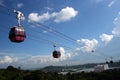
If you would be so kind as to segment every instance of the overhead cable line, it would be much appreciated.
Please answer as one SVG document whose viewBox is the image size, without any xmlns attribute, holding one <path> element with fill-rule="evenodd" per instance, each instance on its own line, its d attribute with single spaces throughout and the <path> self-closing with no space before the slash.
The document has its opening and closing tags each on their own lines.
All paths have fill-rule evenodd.
<svg viewBox="0 0 120 80">
<path fill-rule="evenodd" d="M 72 42 L 75 42 L 75 40 L 67 36 L 62 33 L 61 33 L 56 30 L 52 28 L 52 34 L 53 34 L 60 37 L 61 38 L 66 40 Z M 41 23 L 36 23 L 40 26 L 45 26 L 43 27 L 39 27 L 45 30 L 48 30 L 50 27 Z M 1 6 L 10 10 L 14 10 L 12 9 L 11 9 L 5 6 L 0 5 Z M 31 22 L 30 24 L 32 24 Z M 54 31 L 54 32 L 53 33 L 53 31 Z M 57 33 L 57 34 L 56 35 L 56 33 Z M 74 40 L 74 41 L 73 41 L 73 40 Z"/>
<path fill-rule="evenodd" d="M 54 41 L 51 41 L 40 38 L 40 39 L 44 40 L 48 42 L 51 42 L 53 44 Z M 74 49 L 61 44 L 57 44 L 60 45 L 64 47 L 66 47 L 70 49 Z M 33 31 L 35 32 L 41 33 L 43 32 L 37 31 Z M 46 30 L 46 29 L 42 27 L 42 29 Z M 8 16 L 10 16 L 9 14 Z M 2 24 L 1 26 L 3 26 Z M 5 25 L 4 27 L 6 27 Z M 32 31 L 34 30 L 30 30 Z M 8 28 L 8 27 L 7 26 L 7 28 Z M 29 27 L 29 29 L 30 29 L 30 28 Z M 32 37 L 33 37 L 33 36 L 32 35 Z M 62 37 L 62 39 L 63 39 L 63 38 Z"/>
<path fill-rule="evenodd" d="M 76 40 L 60 32 L 49 26 L 39 22 L 33 22 L 39 25 L 43 26 L 47 29 L 51 29 L 52 31 L 62 36 L 72 42 L 76 43 Z M 40 28 L 41 28 L 41 27 L 40 26 Z"/>
<path fill-rule="evenodd" d="M 52 31 L 51 33 L 53 33 L 54 34 L 55 33 L 56 36 L 62 37 L 64 39 L 74 43 L 73 42 L 77 44 L 76 42 L 76 40 L 60 32 L 47 25 L 38 22 L 33 22 L 39 25 L 44 26 L 44 28 L 43 27 L 39 27 L 45 29 L 46 28 L 46 29 L 51 29 Z M 14 9 L 9 8 L 7 6 L 4 5 L 0 5 L 2 7 L 6 8 L 6 9 L 11 10 L 13 11 Z M 33 24 L 33 23 L 32 23 Z M 54 33 L 53 32 L 54 32 Z"/>
<path fill-rule="evenodd" d="M 53 44 L 54 42 L 55 41 L 48 40 L 34 35 L 27 33 L 27 34 L 29 38 L 30 39 L 38 41 L 47 42 L 46 45 L 48 43 Z M 74 49 L 72 48 L 59 43 L 56 44 L 63 47 L 64 47 L 68 49 Z M 2 26 L 8 28 L 8 27 L 0 24 L 0 26 Z M 8 32 L 6 30 L 3 31 Z"/>
<path fill-rule="evenodd" d="M 58 37 L 67 41 L 72 42 L 74 42 L 64 36 L 59 34 L 60 33 L 55 32 L 55 28 L 53 31 L 53 29 L 49 27 L 49 28 L 47 28 L 42 25 L 37 24 L 39 25 L 36 26 L 42 26 L 38 28 L 40 28 L 44 30 L 49 30 L 50 29 L 50 31 L 49 32 L 57 37 Z M 36 23 L 29 23 L 32 25 L 36 25 Z"/>
<path fill-rule="evenodd" d="M 9 8 L 5 5 L 1 3 L 0 2 L 0 6 L 8 10 L 13 11 L 15 9 Z"/>
<path fill-rule="evenodd" d="M 72 42 L 76 43 L 76 40 L 60 32 L 56 30 L 51 27 L 44 24 L 37 22 L 33 22 L 39 25 L 44 26 L 44 28 L 43 27 L 39 27 L 44 29 L 46 28 L 46 30 L 51 28 L 53 32 L 54 32 L 60 35 L 62 38 Z M 5 5 L 1 5 L 0 3 L 0 7 L 1 6 L 9 10 L 14 10 L 7 7 Z M 46 40 L 44 39 L 40 39 L 51 43 L 53 43 L 53 41 Z M 56 34 L 55 33 L 55 35 L 56 35 Z"/>
</svg>

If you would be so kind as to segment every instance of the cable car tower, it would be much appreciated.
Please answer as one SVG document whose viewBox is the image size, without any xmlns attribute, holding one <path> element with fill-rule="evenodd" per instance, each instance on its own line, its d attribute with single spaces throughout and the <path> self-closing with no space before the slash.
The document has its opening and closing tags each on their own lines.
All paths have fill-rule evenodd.
<svg viewBox="0 0 120 80">
<path fill-rule="evenodd" d="M 20 20 L 21 22 L 21 18 L 22 20 L 24 16 L 22 12 L 15 10 L 14 9 L 14 13 L 18 14 L 17 15 L 16 17 L 18 21 L 18 25 L 13 27 L 13 28 L 10 29 L 9 36 L 10 41 L 13 42 L 19 43 L 24 41 L 26 37 L 25 31 L 23 27 L 21 27 Z"/>
<path fill-rule="evenodd" d="M 56 50 L 56 43 L 54 43 L 53 48 L 54 46 L 53 57 L 54 58 L 60 58 L 61 54 L 60 51 Z"/>
</svg>

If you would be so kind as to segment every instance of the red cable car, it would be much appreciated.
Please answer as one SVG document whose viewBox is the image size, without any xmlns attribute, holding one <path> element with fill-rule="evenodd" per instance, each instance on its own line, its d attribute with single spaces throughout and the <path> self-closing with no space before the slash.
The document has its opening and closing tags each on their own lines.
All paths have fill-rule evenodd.
<svg viewBox="0 0 120 80">
<path fill-rule="evenodd" d="M 23 27 L 21 27 L 17 26 L 19 27 L 14 27 L 10 29 L 9 36 L 10 41 L 19 43 L 24 41 L 26 37 L 25 31 Z"/>
<path fill-rule="evenodd" d="M 22 26 L 21 28 L 20 21 L 24 16 L 20 11 L 14 10 L 14 12 L 18 15 L 16 17 L 18 21 L 18 26 L 16 26 L 10 29 L 9 36 L 10 41 L 13 42 L 19 43 L 24 41 L 26 37 L 25 31 L 23 27 Z"/>
<path fill-rule="evenodd" d="M 56 47 L 56 43 L 54 43 L 53 48 L 54 46 L 53 57 L 56 58 L 60 58 L 61 54 L 60 51 L 59 51 L 55 49 Z"/>
<path fill-rule="evenodd" d="M 57 50 L 53 51 L 53 57 L 56 58 L 60 58 L 61 54 L 60 51 L 55 51 Z"/>
</svg>

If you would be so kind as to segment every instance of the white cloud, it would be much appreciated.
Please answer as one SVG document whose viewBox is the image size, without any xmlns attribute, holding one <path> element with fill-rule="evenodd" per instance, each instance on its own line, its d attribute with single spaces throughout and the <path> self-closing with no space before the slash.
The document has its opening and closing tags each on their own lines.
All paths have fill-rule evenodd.
<svg viewBox="0 0 120 80">
<path fill-rule="evenodd" d="M 66 60 L 71 57 L 71 55 L 66 53 L 65 52 L 64 48 L 62 47 L 60 47 L 59 50 L 61 53 L 61 57 L 56 59 L 57 58 L 53 58 L 52 54 L 50 55 L 36 56 L 31 56 L 30 60 L 29 58 L 28 61 L 33 63 L 36 64 L 49 63 L 57 62 L 61 61 Z"/>
<path fill-rule="evenodd" d="M 88 39 L 80 39 L 82 40 L 77 40 L 77 42 L 81 45 L 83 45 L 81 47 L 76 49 L 77 50 L 82 50 L 84 52 L 91 52 L 89 51 L 96 49 L 94 48 L 98 45 L 98 41 L 95 39 L 90 40 Z"/>
<path fill-rule="evenodd" d="M 42 22 L 50 19 L 50 15 L 47 11 L 47 13 L 42 14 L 44 15 L 40 15 L 37 13 L 33 13 L 29 14 L 28 19 L 29 17 L 29 22 L 35 21 L 36 22 Z"/>
<path fill-rule="evenodd" d="M 77 15 L 78 11 L 74 10 L 74 8 L 70 7 L 65 7 L 67 8 L 63 8 L 60 12 L 54 12 L 50 14 L 49 12 L 48 14 L 48 12 L 41 15 L 40 15 L 37 13 L 30 13 L 28 17 L 29 21 L 32 22 L 30 21 L 41 22 L 46 21 L 52 18 L 53 18 L 55 22 L 62 22 L 70 20 L 70 19 L 75 17 Z"/>
<path fill-rule="evenodd" d="M 13 59 L 9 56 L 4 56 L 3 59 L 0 60 L 0 63 L 4 64 L 7 63 L 12 63 L 13 61 Z"/>
<path fill-rule="evenodd" d="M 47 7 L 43 8 L 50 11 L 54 9 L 53 8 Z"/>
<path fill-rule="evenodd" d="M 101 40 L 107 43 L 112 40 L 113 36 L 114 35 L 103 34 L 101 35 L 100 36 Z"/>
<path fill-rule="evenodd" d="M 74 10 L 75 9 L 71 7 L 67 7 L 63 9 L 59 12 L 58 13 L 54 13 L 55 15 L 55 20 L 53 21 L 58 22 L 63 22 L 71 19 L 72 18 L 73 18 L 77 15 L 78 11 Z"/>
<path fill-rule="evenodd" d="M 48 62 L 51 62 L 52 60 L 51 56 L 52 57 L 53 56 L 48 55 L 38 56 L 40 55 L 36 56 L 32 56 L 25 62 L 29 64 L 30 61 L 32 64 L 40 64 Z"/>
<path fill-rule="evenodd" d="M 67 60 L 72 57 L 70 53 L 65 53 L 65 51 L 63 47 L 61 47 L 58 49 L 61 53 L 61 57 L 59 58 L 53 58 L 52 54 L 48 55 L 40 55 L 28 57 L 26 58 L 25 56 L 24 59 L 18 59 L 20 60 L 16 62 L 23 64 L 25 68 L 26 65 L 27 67 L 27 68 L 31 68 L 31 66 L 31 65 L 35 65 L 37 66 L 32 66 L 33 67 L 40 67 L 41 65 L 44 66 L 53 65 L 57 63 L 55 62 L 59 63 L 59 62 Z M 28 65 L 29 65 L 30 66 L 28 66 Z"/>
<path fill-rule="evenodd" d="M 108 5 L 108 7 L 110 7 L 114 5 L 116 1 L 117 0 L 115 0 L 111 1 Z"/>
<path fill-rule="evenodd" d="M 69 53 L 65 53 L 65 51 L 63 47 L 60 47 L 61 57 L 60 58 L 61 62 L 63 60 L 68 60 L 66 59 L 71 58 L 71 55 L 73 55 Z"/>
<path fill-rule="evenodd" d="M 18 3 L 17 6 L 19 8 L 23 7 L 23 3 Z"/>
<path fill-rule="evenodd" d="M 32 56 L 28 55 L 21 55 L 23 56 L 19 55 L 21 56 L 17 55 L 16 54 L 16 58 L 14 54 L 14 57 L 13 55 L 9 56 L 4 56 L 0 58 L 0 64 L 1 64 L 5 67 L 6 65 L 6 67 L 10 64 L 12 64 L 14 66 L 15 65 L 16 66 L 20 66 L 20 64 L 22 68 L 37 68 L 42 66 L 42 67 L 56 64 L 57 63 L 58 64 L 63 61 L 65 61 L 72 57 L 71 54 L 72 53 L 65 53 L 65 49 L 62 47 L 61 47 L 58 49 L 61 53 L 61 57 L 59 58 L 53 58 L 52 53 L 51 51 L 50 55 L 38 55 L 34 56 L 30 55 Z M 34 65 L 36 66 L 33 66 Z"/>
<path fill-rule="evenodd" d="M 112 34 L 116 36 L 120 36 L 120 27 L 117 27 L 112 30 Z"/>
<path fill-rule="evenodd" d="M 115 36 L 120 36 L 120 12 L 119 12 L 116 18 L 115 18 L 113 22 L 115 26 L 112 31 L 112 34 Z"/>
<path fill-rule="evenodd" d="M 51 27 L 48 29 L 43 31 L 43 33 L 53 32 L 53 31 Z"/>
</svg>

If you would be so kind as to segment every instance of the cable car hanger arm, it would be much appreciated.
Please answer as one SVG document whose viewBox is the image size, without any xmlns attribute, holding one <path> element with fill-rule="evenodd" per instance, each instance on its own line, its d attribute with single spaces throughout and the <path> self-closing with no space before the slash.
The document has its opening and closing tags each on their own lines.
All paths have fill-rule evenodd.
<svg viewBox="0 0 120 80">
<path fill-rule="evenodd" d="M 24 16 L 22 12 L 15 10 L 14 9 L 14 13 L 18 14 L 17 15 L 16 17 L 18 21 L 18 26 L 22 26 L 20 24 L 20 19 L 21 21 Z"/>
</svg>

